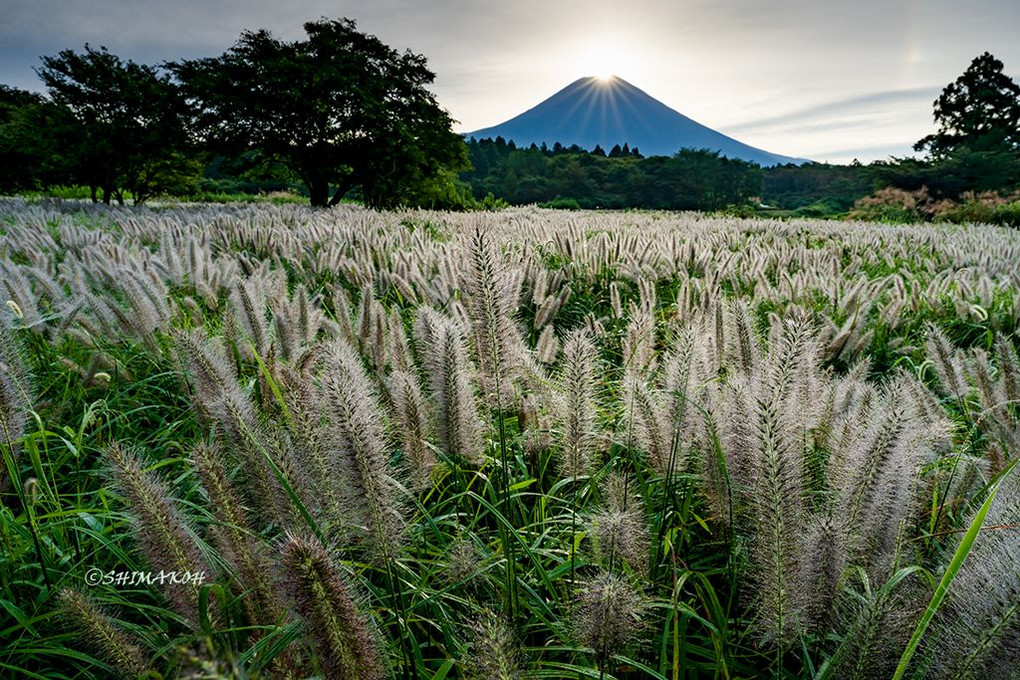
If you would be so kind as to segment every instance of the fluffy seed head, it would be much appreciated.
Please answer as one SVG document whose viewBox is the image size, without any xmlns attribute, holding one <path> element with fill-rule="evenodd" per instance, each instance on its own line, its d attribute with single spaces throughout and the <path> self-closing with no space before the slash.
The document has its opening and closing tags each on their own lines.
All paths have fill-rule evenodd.
<svg viewBox="0 0 1020 680">
<path fill-rule="evenodd" d="M 602 572 L 588 583 L 587 587 L 579 593 L 573 614 L 573 632 L 578 643 L 592 650 L 597 664 L 601 668 L 605 668 L 612 655 L 618 653 L 635 639 L 643 627 L 642 619 L 644 604 L 640 595 L 623 577 L 607 572 Z"/>
<path fill-rule="evenodd" d="M 107 461 L 115 486 L 123 497 L 130 514 L 139 546 L 151 569 L 183 574 L 189 572 L 204 572 L 209 582 L 215 574 L 206 561 L 196 541 L 191 522 L 183 514 L 167 483 L 160 477 L 143 469 L 138 454 L 115 443 L 107 449 Z M 176 584 L 166 581 L 164 592 L 170 604 L 193 624 L 199 623 L 198 596 L 199 587 L 194 584 Z"/>
<path fill-rule="evenodd" d="M 365 373 L 359 354 L 343 340 L 331 344 L 326 359 L 328 368 L 323 380 L 323 399 L 331 420 L 331 444 L 337 452 L 343 476 L 349 491 L 347 497 L 356 531 L 361 537 L 364 548 L 373 559 L 383 559 L 392 552 L 395 539 L 401 535 L 403 521 L 397 510 L 395 483 L 387 471 L 388 458 L 382 413 L 378 406 L 373 386 Z"/>
<path fill-rule="evenodd" d="M 147 667 L 145 656 L 138 644 L 126 633 L 117 628 L 110 617 L 86 595 L 73 589 L 62 588 L 57 596 L 69 627 L 76 632 L 82 642 L 124 677 L 132 679 L 143 674 Z"/>
<path fill-rule="evenodd" d="M 561 412 L 561 429 L 560 464 L 563 474 L 570 477 L 578 477 L 589 473 L 594 457 L 597 437 L 596 428 L 595 377 L 596 347 L 584 330 L 571 333 L 564 344 L 563 355 L 563 369 L 560 390 L 563 397 L 560 401 Z"/>
<path fill-rule="evenodd" d="M 283 545 L 281 558 L 286 586 L 294 601 L 317 653 L 318 660 L 324 677 L 329 680 L 377 680 L 385 676 L 377 641 L 367 618 L 361 612 L 350 587 L 343 576 L 320 545 L 297 537 L 289 537 Z"/>
<path fill-rule="evenodd" d="M 504 618 L 487 609 L 483 614 L 476 619 L 470 629 L 469 639 L 464 656 L 460 663 L 464 680 L 517 680 L 523 677 L 519 662 L 520 652 L 509 626 Z"/>
</svg>

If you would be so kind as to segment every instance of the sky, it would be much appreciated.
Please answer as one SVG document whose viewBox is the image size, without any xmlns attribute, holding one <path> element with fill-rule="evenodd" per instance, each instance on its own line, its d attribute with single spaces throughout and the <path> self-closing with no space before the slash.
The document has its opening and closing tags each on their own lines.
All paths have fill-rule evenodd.
<svg viewBox="0 0 1020 680">
<path fill-rule="evenodd" d="M 432 89 L 463 132 L 495 125 L 529 108 L 582 76 L 616 74 L 692 119 L 746 143 L 779 154 L 831 162 L 870 161 L 909 154 L 913 142 L 933 131 L 932 103 L 944 86 L 962 74 L 972 59 L 987 50 L 1005 63 L 1006 72 L 1020 82 L 1019 0 L 772 0 L 768 2 L 743 0 L 359 0 L 0 0 L 0 83 L 30 89 L 41 89 L 33 70 L 42 55 L 103 44 L 121 57 L 144 63 L 217 55 L 229 48 L 243 30 L 266 28 L 286 40 L 303 37 L 302 23 L 322 17 L 356 19 L 359 28 L 398 49 L 424 54 L 437 77 Z"/>
</svg>

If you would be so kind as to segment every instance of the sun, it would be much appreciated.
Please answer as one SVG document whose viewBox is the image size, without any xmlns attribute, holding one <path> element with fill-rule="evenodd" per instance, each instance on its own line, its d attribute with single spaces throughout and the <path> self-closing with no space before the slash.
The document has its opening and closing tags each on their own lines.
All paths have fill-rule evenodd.
<svg viewBox="0 0 1020 680">
<path fill-rule="evenodd" d="M 572 56 L 567 60 L 574 76 L 594 77 L 601 83 L 607 84 L 616 76 L 624 72 L 630 72 L 636 64 L 634 54 L 620 38 L 615 36 L 590 36 L 571 50 Z"/>
</svg>

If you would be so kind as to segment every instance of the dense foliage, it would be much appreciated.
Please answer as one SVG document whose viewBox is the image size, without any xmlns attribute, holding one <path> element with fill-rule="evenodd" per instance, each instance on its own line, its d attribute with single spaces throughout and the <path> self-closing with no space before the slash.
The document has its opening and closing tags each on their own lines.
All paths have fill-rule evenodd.
<svg viewBox="0 0 1020 680">
<path fill-rule="evenodd" d="M 100 189 L 107 204 L 114 198 L 123 203 L 125 192 L 130 192 L 136 202 L 141 203 L 157 193 L 172 193 L 201 167 L 186 153 L 185 110 L 183 99 L 167 75 L 150 66 L 123 61 L 103 48 L 96 50 L 87 45 L 82 55 L 67 49 L 54 57 L 43 57 L 39 77 L 47 88 L 52 103 L 68 113 L 66 123 L 46 131 L 60 145 L 60 155 L 75 182 L 89 187 L 93 201 Z"/>
<path fill-rule="evenodd" d="M 308 189 L 312 206 L 335 204 L 356 186 L 365 202 L 375 206 L 420 203 L 413 194 L 445 172 L 457 172 L 466 165 L 462 141 L 451 130 L 452 120 L 426 88 L 434 79 L 424 57 L 408 52 L 400 54 L 373 36 L 360 33 L 352 20 L 322 21 L 305 23 L 306 41 L 284 42 L 264 30 L 244 33 L 236 45 L 220 57 L 181 62 L 171 66 L 194 105 L 201 140 L 239 151 L 256 150 L 277 159 L 299 176 Z"/>
<path fill-rule="evenodd" d="M 304 24 L 308 40 L 285 42 L 263 30 L 247 32 L 222 56 L 157 66 L 141 65 L 87 45 L 81 54 L 70 49 L 44 58 L 37 72 L 49 95 L 45 98 L 6 87 L 0 92 L 0 147 L 3 157 L 0 191 L 39 190 L 58 184 L 87 186 L 92 200 L 142 203 L 155 194 L 184 196 L 196 193 L 202 169 L 253 159 L 271 175 L 285 169 L 284 184 L 301 181 L 313 207 L 336 203 L 350 193 L 368 205 L 461 205 L 466 196 L 454 177 L 467 166 L 463 141 L 451 131 L 452 121 L 426 87 L 435 79 L 424 58 L 409 51 L 400 54 L 373 36 L 359 32 L 352 20 L 321 20 Z"/>
<path fill-rule="evenodd" d="M 949 155 L 961 149 L 990 152 L 1020 153 L 1020 85 L 1005 74 L 1003 63 L 986 51 L 976 58 L 959 78 L 945 88 L 934 104 L 934 116 L 938 131 L 917 142 L 915 150 L 927 150 L 937 157 Z"/>
<path fill-rule="evenodd" d="M 991 227 L 749 220 L 660 213 L 574 213 L 529 209 L 483 214 L 228 206 L 154 210 L 0 201 L 0 282 L 7 298 L 0 330 L 0 676 L 42 678 L 227 677 L 308 678 L 890 678 L 1010 677 L 1019 665 L 1020 472 L 1012 471 L 1020 444 L 1020 232 Z M 205 581 L 106 582 L 104 574 L 204 573 Z"/>
</svg>

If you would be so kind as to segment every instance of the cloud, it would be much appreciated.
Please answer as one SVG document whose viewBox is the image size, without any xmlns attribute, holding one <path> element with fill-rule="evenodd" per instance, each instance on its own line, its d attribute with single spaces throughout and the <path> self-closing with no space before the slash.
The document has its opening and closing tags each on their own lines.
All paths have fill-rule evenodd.
<svg viewBox="0 0 1020 680">
<path fill-rule="evenodd" d="M 880 92 L 832 101 L 777 115 L 728 126 L 722 129 L 727 135 L 750 131 L 758 132 L 774 128 L 783 127 L 835 117 L 842 119 L 852 115 L 864 113 L 881 113 L 898 104 L 917 104 L 921 101 L 931 103 L 941 93 L 941 87 L 919 87 Z"/>
<path fill-rule="evenodd" d="M 856 159 L 865 163 L 872 160 L 887 159 L 892 156 L 901 157 L 915 155 L 910 142 L 905 142 L 901 144 L 890 144 L 871 146 L 832 149 L 814 153 L 812 158 L 820 162 L 839 163 L 848 163 Z"/>
</svg>

